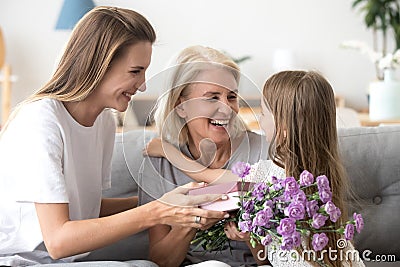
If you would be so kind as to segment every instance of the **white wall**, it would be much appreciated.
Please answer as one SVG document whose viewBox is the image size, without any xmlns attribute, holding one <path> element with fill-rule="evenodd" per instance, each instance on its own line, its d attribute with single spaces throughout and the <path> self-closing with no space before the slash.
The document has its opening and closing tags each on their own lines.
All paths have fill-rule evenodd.
<svg viewBox="0 0 400 267">
<path fill-rule="evenodd" d="M 367 109 L 366 87 L 375 77 L 373 64 L 364 56 L 356 52 L 339 48 L 340 43 L 345 40 L 360 40 L 371 44 L 372 34 L 366 30 L 360 14 L 351 8 L 352 0 L 246 0 L 134 0 L 95 0 L 96 5 L 111 5 L 135 9 L 147 17 L 157 31 L 158 41 L 154 47 L 153 60 L 148 73 L 149 78 L 164 69 L 171 56 L 186 46 L 197 44 L 201 44 L 224 50 L 235 56 L 251 55 L 252 59 L 241 64 L 243 72 L 260 87 L 268 76 L 275 72 L 272 66 L 274 52 L 278 49 L 290 49 L 293 53 L 295 62 L 294 68 L 318 69 L 329 79 L 338 94 L 344 96 L 348 106 L 358 109 Z M 69 31 L 55 31 L 54 28 L 63 0 L 0 0 L 0 22 L 6 42 L 7 55 L 6 59 L 20 79 L 13 85 L 13 106 L 45 83 L 52 73 L 56 60 L 69 36 Z M 150 89 L 147 95 L 157 95 L 158 91 Z M 250 91 L 243 94 L 252 94 L 254 91 Z"/>
</svg>

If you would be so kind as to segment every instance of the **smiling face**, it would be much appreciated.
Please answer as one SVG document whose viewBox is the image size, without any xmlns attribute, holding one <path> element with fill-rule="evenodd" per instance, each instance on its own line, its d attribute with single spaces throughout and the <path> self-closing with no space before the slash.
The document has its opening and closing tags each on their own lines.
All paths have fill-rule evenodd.
<svg viewBox="0 0 400 267">
<path fill-rule="evenodd" d="M 145 72 L 150 64 L 152 51 L 152 46 L 150 42 L 140 42 L 126 47 L 119 56 L 116 57 L 111 63 L 108 70 L 99 85 L 93 93 L 91 98 L 95 98 L 97 103 L 103 108 L 113 108 L 121 112 L 125 111 L 131 98 L 138 90 L 142 92 L 146 90 L 145 79 Z"/>
<path fill-rule="evenodd" d="M 261 103 L 261 109 L 260 124 L 261 128 L 266 136 L 267 142 L 271 142 L 275 129 L 275 124 L 273 115 L 267 107 L 264 100 L 262 98 Z"/>
<path fill-rule="evenodd" d="M 199 144 L 202 140 L 207 138 L 212 140 L 216 144 L 228 144 L 230 139 L 228 132 L 229 127 L 239 110 L 239 106 L 237 94 L 237 84 L 235 78 L 229 71 L 222 69 L 215 69 L 203 71 L 196 77 L 196 81 L 199 81 L 188 86 L 180 100 L 181 104 L 176 109 L 178 115 L 186 120 L 188 130 L 191 138 L 195 144 Z"/>
</svg>

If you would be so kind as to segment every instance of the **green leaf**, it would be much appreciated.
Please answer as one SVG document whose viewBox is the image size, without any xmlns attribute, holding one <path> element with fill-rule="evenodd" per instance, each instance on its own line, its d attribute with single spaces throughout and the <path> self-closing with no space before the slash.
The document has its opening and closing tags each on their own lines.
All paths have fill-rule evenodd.
<svg viewBox="0 0 400 267">
<path fill-rule="evenodd" d="M 352 7 L 353 8 L 354 8 L 359 4 L 364 1 L 366 0 L 357 0 L 353 2 Z"/>
<path fill-rule="evenodd" d="M 252 246 L 254 248 L 255 248 L 257 243 L 256 242 L 252 237 L 250 240 L 251 247 Z"/>
<path fill-rule="evenodd" d="M 193 250 L 195 251 L 199 249 L 199 248 L 203 246 L 203 244 L 207 241 L 205 239 L 201 241 L 200 241 Z M 190 243 L 193 244 L 193 241 Z"/>
</svg>

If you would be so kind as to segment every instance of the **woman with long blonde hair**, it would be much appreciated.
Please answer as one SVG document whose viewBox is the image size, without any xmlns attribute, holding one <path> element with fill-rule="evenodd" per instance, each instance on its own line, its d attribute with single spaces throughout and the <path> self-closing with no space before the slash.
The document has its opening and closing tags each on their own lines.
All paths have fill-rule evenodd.
<svg viewBox="0 0 400 267">
<path fill-rule="evenodd" d="M 241 161 L 254 163 L 267 156 L 267 147 L 264 137 L 253 132 L 247 131 L 244 123 L 238 115 L 239 109 L 239 83 L 241 76 L 240 69 L 232 59 L 223 53 L 213 48 L 197 45 L 185 48 L 179 54 L 172 67 L 168 70 L 170 73 L 165 92 L 159 99 L 155 113 L 155 120 L 160 139 L 152 140 L 145 152 L 152 155 L 151 147 L 156 146 L 162 150 L 161 139 L 171 153 L 161 154 L 162 158 L 150 157 L 145 159 L 139 176 L 140 181 L 139 200 L 142 205 L 159 197 L 164 193 L 190 181 L 213 183 L 236 179 L 235 175 L 229 175 L 229 170 L 234 162 Z M 211 266 L 218 263 L 206 261 L 211 259 L 226 263 L 232 266 L 253 266 L 259 263 L 255 257 L 251 248 L 243 242 L 236 242 L 226 243 L 223 250 L 216 252 L 211 252 L 194 249 L 196 245 L 190 246 L 190 242 L 196 234 L 196 229 L 185 227 L 172 227 L 168 225 L 158 225 L 149 229 L 150 251 L 150 259 L 162 266 L 175 266 L 200 263 Z M 208 176 L 207 169 L 218 175 Z M 179 148 L 183 153 L 174 153 Z"/>
<path fill-rule="evenodd" d="M 147 20 L 135 11 L 113 7 L 97 7 L 85 15 L 75 27 L 55 72 L 50 81 L 17 107 L 0 136 L 0 266 L 22 266 L 47 263 L 67 263 L 84 256 L 86 252 L 108 245 L 133 234 L 158 224 L 177 225 L 189 227 L 202 228 L 224 217 L 224 213 L 201 210 L 196 207 L 199 203 L 217 199 L 222 196 L 211 195 L 197 199 L 186 196 L 187 188 L 179 188 L 148 204 L 137 208 L 137 197 L 122 199 L 102 199 L 102 190 L 111 187 L 111 161 L 116 127 L 110 108 L 125 112 L 131 99 L 136 92 L 145 90 L 145 73 L 150 63 L 153 44 L 156 38 L 155 31 Z M 111 266 L 111 262 L 105 262 L 102 266 Z M 147 261 L 146 266 L 153 265 Z"/>
</svg>

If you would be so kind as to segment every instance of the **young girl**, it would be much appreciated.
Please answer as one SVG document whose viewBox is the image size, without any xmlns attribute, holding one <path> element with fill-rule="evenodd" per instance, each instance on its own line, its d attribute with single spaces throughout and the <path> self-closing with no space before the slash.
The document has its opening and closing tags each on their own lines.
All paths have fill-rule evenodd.
<svg viewBox="0 0 400 267">
<path fill-rule="evenodd" d="M 108 245 L 133 234 L 158 224 L 202 228 L 223 218 L 225 214 L 221 212 L 211 212 L 192 207 L 219 197 L 210 195 L 200 198 L 189 197 L 185 195 L 188 189 L 180 188 L 163 196 L 161 200 L 154 201 L 137 208 L 137 197 L 122 199 L 102 199 L 102 189 L 110 188 L 111 162 L 116 127 L 110 108 L 125 112 L 131 99 L 136 92 L 145 90 L 145 73 L 150 63 L 155 33 L 149 22 L 141 15 L 131 10 L 112 7 L 97 7 L 87 14 L 76 26 L 54 75 L 47 84 L 19 106 L 1 132 L 0 141 L 0 266 L 22 266 L 55 262 L 66 263 L 83 256 L 83 253 Z M 110 262 L 98 263 L 92 265 L 113 266 Z"/>
<path fill-rule="evenodd" d="M 250 181 L 259 182 L 272 175 L 281 178 L 291 176 L 298 178 L 303 170 L 307 170 L 316 176 L 325 174 L 328 178 L 332 189 L 332 200 L 344 215 L 336 223 L 336 227 L 346 221 L 347 210 L 345 200 L 348 186 L 344 170 L 339 156 L 336 123 L 336 110 L 333 89 L 324 77 L 313 71 L 284 71 L 274 75 L 267 80 L 264 86 L 263 93 L 264 97 L 261 102 L 262 112 L 260 120 L 262 129 L 265 131 L 267 140 L 271 142 L 269 149 L 270 160 L 262 160 L 252 166 Z M 269 259 L 273 266 L 313 266 L 311 262 L 304 260 L 292 262 L 289 255 L 287 258 L 271 257 Z M 326 252 L 322 257 L 324 263 L 333 266 L 364 266 L 363 262 L 342 259 L 342 261 L 329 258 Z M 228 223 L 226 227 L 227 236 L 232 239 L 245 241 L 249 240 L 249 235 L 239 232 L 233 223 Z M 342 237 L 334 232 L 327 233 L 330 240 L 327 247 L 336 250 L 340 250 L 337 246 L 337 241 Z M 209 177 L 221 176 L 221 172 L 214 172 L 214 170 L 207 169 L 193 177 L 199 179 L 203 173 Z M 164 156 L 164 152 L 150 144 L 147 148 L 147 153 L 152 153 L 152 148 L 157 156 Z M 311 250 L 311 241 L 303 237 L 302 250 Z M 171 155 L 172 147 L 165 143 L 167 153 Z M 350 250 L 354 247 L 349 243 L 345 250 Z M 156 140 L 154 145 L 160 146 L 160 141 Z M 267 249 L 272 250 L 272 244 Z M 176 158 L 170 156 L 170 160 Z M 271 255 L 279 255 L 278 252 Z M 322 256 L 317 252 L 318 257 Z"/>
</svg>

